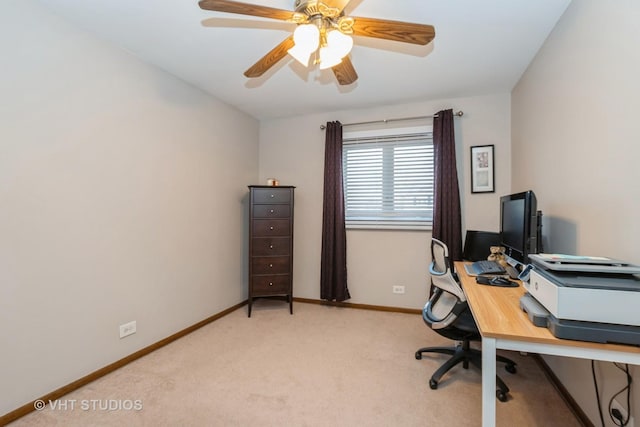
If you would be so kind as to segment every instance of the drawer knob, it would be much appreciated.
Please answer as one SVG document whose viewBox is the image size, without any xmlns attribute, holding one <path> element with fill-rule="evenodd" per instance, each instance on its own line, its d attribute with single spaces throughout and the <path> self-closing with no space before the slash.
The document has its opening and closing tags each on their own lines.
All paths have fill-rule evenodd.
<svg viewBox="0 0 640 427">
<path fill-rule="evenodd" d="M 272 226 L 270 226 L 270 230 L 273 230 L 275 228 Z"/>
<path fill-rule="evenodd" d="M 273 198 L 276 196 L 273 194 L 271 194 L 270 197 Z"/>
<path fill-rule="evenodd" d="M 273 245 L 272 244 L 268 247 L 271 249 L 273 249 Z"/>
<path fill-rule="evenodd" d="M 272 268 L 273 268 L 273 264 L 269 264 L 269 267 Z"/>
<path fill-rule="evenodd" d="M 274 213 L 274 210 L 272 209 L 271 208 L 270 213 Z"/>
<path fill-rule="evenodd" d="M 269 286 L 273 286 L 273 282 L 269 282 Z"/>
</svg>

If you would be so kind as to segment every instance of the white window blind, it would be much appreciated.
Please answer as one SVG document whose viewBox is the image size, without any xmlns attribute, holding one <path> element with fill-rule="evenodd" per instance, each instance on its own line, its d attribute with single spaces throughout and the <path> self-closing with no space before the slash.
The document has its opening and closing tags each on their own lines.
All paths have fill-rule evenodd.
<svg viewBox="0 0 640 427">
<path fill-rule="evenodd" d="M 433 140 L 431 132 L 380 136 L 346 137 L 343 141 L 343 172 L 347 225 L 365 224 L 392 225 L 410 224 L 430 225 L 433 212 L 434 168 Z"/>
</svg>

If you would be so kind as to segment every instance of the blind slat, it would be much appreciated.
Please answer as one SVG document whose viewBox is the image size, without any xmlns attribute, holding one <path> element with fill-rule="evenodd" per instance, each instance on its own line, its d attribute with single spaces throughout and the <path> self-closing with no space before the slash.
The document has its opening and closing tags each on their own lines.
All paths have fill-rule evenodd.
<svg viewBox="0 0 640 427">
<path fill-rule="evenodd" d="M 433 168 L 433 150 L 432 133 L 426 133 L 358 138 L 348 138 L 343 141 L 343 167 L 346 211 L 347 221 L 364 220 L 428 221 L 432 220 L 434 179 Z"/>
</svg>

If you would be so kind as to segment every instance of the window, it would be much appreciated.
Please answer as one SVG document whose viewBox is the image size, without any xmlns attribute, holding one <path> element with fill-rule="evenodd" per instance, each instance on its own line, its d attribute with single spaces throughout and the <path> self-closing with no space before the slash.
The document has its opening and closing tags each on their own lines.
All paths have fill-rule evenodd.
<svg viewBox="0 0 640 427">
<path fill-rule="evenodd" d="M 433 143 L 431 129 L 417 128 L 377 131 L 346 133 L 343 140 L 343 174 L 346 210 L 346 220 L 348 228 L 430 228 L 433 213 L 434 163 Z"/>
</svg>

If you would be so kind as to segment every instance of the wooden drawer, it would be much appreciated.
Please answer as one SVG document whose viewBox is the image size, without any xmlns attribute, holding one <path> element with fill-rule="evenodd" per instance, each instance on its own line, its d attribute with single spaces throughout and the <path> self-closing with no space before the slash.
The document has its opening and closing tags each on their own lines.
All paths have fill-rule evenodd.
<svg viewBox="0 0 640 427">
<path fill-rule="evenodd" d="M 277 237 L 273 238 L 252 238 L 252 254 L 255 256 L 265 256 L 288 255 L 290 254 L 291 239 L 288 237 Z"/>
<path fill-rule="evenodd" d="M 290 258 L 287 256 L 283 256 L 281 257 L 253 257 L 251 261 L 252 263 L 252 274 L 285 274 L 290 272 Z"/>
<path fill-rule="evenodd" d="M 286 204 L 278 205 L 273 205 L 268 204 L 264 205 L 257 205 L 253 206 L 253 216 L 256 218 L 289 218 L 291 215 L 291 210 L 290 205 Z"/>
<path fill-rule="evenodd" d="M 252 221 L 252 232 L 253 236 L 258 237 L 283 236 L 290 236 L 290 219 L 256 219 Z"/>
<path fill-rule="evenodd" d="M 263 276 L 254 276 L 252 279 L 252 291 L 255 296 L 274 294 L 288 294 L 290 291 L 290 275 L 286 274 L 287 275 Z"/>
<path fill-rule="evenodd" d="M 262 204 L 265 203 L 289 203 L 291 199 L 291 193 L 290 189 L 286 188 L 255 188 L 253 195 L 254 197 L 253 202 Z"/>
</svg>

